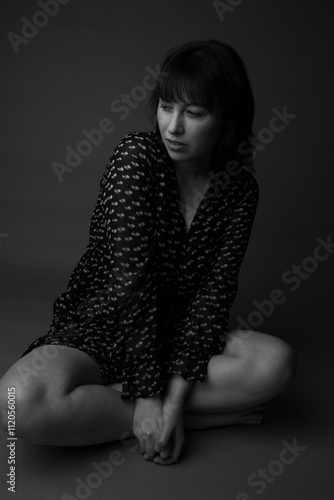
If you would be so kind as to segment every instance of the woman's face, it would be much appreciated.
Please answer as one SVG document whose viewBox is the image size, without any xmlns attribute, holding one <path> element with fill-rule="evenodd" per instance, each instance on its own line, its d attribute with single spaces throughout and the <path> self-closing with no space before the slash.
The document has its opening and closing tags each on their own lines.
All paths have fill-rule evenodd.
<svg viewBox="0 0 334 500">
<path fill-rule="evenodd" d="M 214 114 L 205 108 L 195 104 L 179 101 L 165 102 L 160 98 L 157 113 L 157 119 L 160 132 L 163 142 L 172 160 L 180 164 L 187 164 L 204 169 L 209 167 L 213 149 L 220 135 L 220 122 L 221 118 L 220 114 Z"/>
</svg>

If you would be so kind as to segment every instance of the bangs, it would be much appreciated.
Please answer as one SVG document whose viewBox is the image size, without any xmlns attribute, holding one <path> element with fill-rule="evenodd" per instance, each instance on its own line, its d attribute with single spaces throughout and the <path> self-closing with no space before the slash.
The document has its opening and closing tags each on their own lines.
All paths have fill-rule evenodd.
<svg viewBox="0 0 334 500">
<path fill-rule="evenodd" d="M 254 135 L 252 128 L 254 119 L 254 97 L 245 66 L 238 53 L 229 45 L 215 39 L 196 40 L 169 50 L 166 55 L 156 78 L 156 84 L 152 87 L 149 100 L 147 104 L 151 119 L 155 124 L 155 128 L 161 140 L 159 129 L 159 99 L 169 103 L 182 102 L 187 105 L 192 104 L 200 106 L 220 117 L 219 131 L 220 137 L 214 152 L 215 161 L 223 167 L 229 160 L 236 161 L 242 165 L 246 163 L 252 170 L 253 158 L 253 146 L 246 148 L 241 148 L 241 144 L 249 144 Z"/>
<path fill-rule="evenodd" d="M 181 58 L 166 65 L 159 80 L 159 97 L 166 102 L 173 102 L 180 101 L 189 104 L 195 104 L 207 108 L 211 113 L 214 109 L 215 99 L 215 91 L 214 86 L 206 68 L 203 68 L 203 62 L 201 58 L 197 58 L 196 62 L 191 56 L 187 58 Z"/>
</svg>

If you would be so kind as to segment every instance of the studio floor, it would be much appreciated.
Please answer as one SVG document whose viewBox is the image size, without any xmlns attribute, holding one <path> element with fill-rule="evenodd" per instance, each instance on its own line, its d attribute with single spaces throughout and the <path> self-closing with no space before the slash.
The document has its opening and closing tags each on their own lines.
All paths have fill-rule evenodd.
<svg viewBox="0 0 334 500">
<path fill-rule="evenodd" d="M 298 350 L 299 360 L 298 375 L 292 386 L 283 394 L 267 405 L 264 422 L 260 426 L 246 425 L 237 425 L 202 431 L 187 431 L 186 442 L 180 463 L 170 466 L 161 466 L 144 460 L 133 441 L 127 443 L 115 442 L 96 446 L 69 448 L 36 446 L 18 439 L 15 446 L 16 460 L 16 494 L 8 492 L 6 483 L 9 466 L 7 462 L 9 453 L 7 435 L 3 431 L 0 435 L 0 462 L 1 466 L 0 495 L 2 499 L 33 500 L 45 499 L 50 500 L 96 499 L 129 500 L 255 500 L 329 500 L 333 490 L 333 401 L 331 384 L 332 376 L 332 348 L 318 342 L 311 351 L 310 344 Z M 44 326 L 18 314 L 16 321 L 2 321 L 1 330 L 7 334 L 1 336 L 0 374 L 4 373 L 20 355 L 27 343 L 34 339 Z"/>
</svg>

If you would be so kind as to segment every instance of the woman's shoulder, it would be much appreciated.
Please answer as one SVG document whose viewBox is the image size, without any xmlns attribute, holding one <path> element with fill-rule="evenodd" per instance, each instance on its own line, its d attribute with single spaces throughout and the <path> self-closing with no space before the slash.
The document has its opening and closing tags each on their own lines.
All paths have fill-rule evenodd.
<svg viewBox="0 0 334 500">
<path fill-rule="evenodd" d="M 259 191 L 259 186 L 258 182 L 256 178 L 256 173 L 252 171 L 248 168 L 244 166 L 237 166 L 237 168 L 226 170 L 226 169 L 216 172 L 217 177 L 222 183 L 224 187 L 228 187 L 229 191 L 239 191 L 243 193 L 250 191 Z"/>
<path fill-rule="evenodd" d="M 101 181 L 101 186 L 108 182 L 110 178 L 126 170 L 128 175 L 135 174 L 148 172 L 152 175 L 155 176 L 159 164 L 166 161 L 166 155 L 159 141 L 159 136 L 157 130 L 152 130 L 147 132 L 140 132 L 136 131 L 126 134 L 118 143 L 114 149 L 105 168 Z"/>
<path fill-rule="evenodd" d="M 231 200 L 232 205 L 240 203 L 244 199 L 250 197 L 255 199 L 259 199 L 259 185 L 254 173 L 248 169 L 243 167 L 241 167 L 233 171 L 223 177 L 222 180 L 224 189 L 223 190 L 225 194 Z"/>
<path fill-rule="evenodd" d="M 145 155 L 149 156 L 154 153 L 161 151 L 161 141 L 159 140 L 159 136 L 156 130 L 154 130 L 143 132 L 145 131 L 134 131 L 129 133 L 122 138 L 118 143 L 113 152 L 113 155 L 118 153 L 121 151 L 126 151 L 133 154 L 140 153 L 143 158 Z"/>
</svg>

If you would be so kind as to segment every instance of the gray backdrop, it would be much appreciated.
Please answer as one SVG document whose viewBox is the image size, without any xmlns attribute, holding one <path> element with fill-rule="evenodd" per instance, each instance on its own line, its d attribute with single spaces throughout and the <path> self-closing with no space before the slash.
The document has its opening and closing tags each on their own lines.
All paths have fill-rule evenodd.
<svg viewBox="0 0 334 500">
<path fill-rule="evenodd" d="M 331 240 L 333 233 L 333 38 L 332 33 L 333 3 L 290 0 L 228 0 L 221 2 L 202 0 L 125 0 L 117 2 L 106 0 L 58 0 L 58 8 L 33 0 L 2 1 L 0 22 L 2 63 L 1 94 L 1 201 L 0 222 L 1 306 L 0 367 L 3 374 L 35 337 L 45 334 L 51 321 L 53 300 L 66 288 L 69 275 L 87 246 L 89 224 L 99 190 L 99 182 L 109 157 L 117 143 L 125 134 L 137 130 L 149 130 L 152 126 L 145 114 L 145 100 L 157 65 L 168 48 L 196 38 L 218 38 L 233 45 L 245 60 L 256 98 L 255 132 L 260 136 L 255 163 L 260 190 L 259 206 L 247 254 L 241 269 L 238 296 L 232 308 L 232 323 L 245 322 L 254 329 L 282 337 L 294 345 L 300 356 L 300 369 L 294 410 L 285 416 L 285 428 L 281 427 L 281 416 L 252 439 L 263 444 L 242 453 L 242 447 L 247 445 L 247 434 L 231 429 L 219 434 L 225 450 L 230 439 L 230 453 L 217 450 L 215 434 L 196 434 L 197 444 L 202 441 L 202 459 L 197 447 L 188 440 L 193 459 L 171 470 L 151 469 L 132 454 L 133 470 L 152 472 L 157 481 L 169 474 L 187 478 L 187 466 L 193 489 L 190 498 L 210 498 L 201 494 L 202 476 L 193 474 L 195 460 L 207 460 L 206 452 L 224 462 L 222 472 L 213 477 L 216 465 L 211 465 L 214 498 L 225 498 L 226 488 L 231 488 L 227 498 L 235 499 L 252 470 L 277 456 L 282 439 L 298 436 L 298 443 L 308 447 L 306 454 L 269 488 L 263 498 L 277 499 L 320 498 L 318 488 L 323 488 L 329 462 L 322 451 L 327 446 L 327 457 L 332 458 L 324 419 L 332 426 L 332 416 L 327 406 L 328 395 L 327 382 L 333 345 L 332 286 L 334 256 Z M 65 473 L 62 463 L 67 460 L 68 485 L 56 486 L 61 491 L 72 491 L 75 474 L 84 474 L 76 461 L 83 451 L 48 457 L 19 442 L 21 484 L 31 491 L 43 487 L 36 482 L 36 470 L 42 470 L 46 489 Z M 131 487 L 126 466 L 113 481 L 121 490 Z M 7 471 L 5 437 L 3 433 L 1 461 Z M 168 499 L 176 483 L 172 481 L 165 492 Z M 36 493 L 21 497 L 23 489 L 17 498 L 37 498 Z M 86 450 L 85 461 L 89 464 L 93 457 Z M 172 498 L 186 498 L 186 485 L 183 494 Z M 104 132 L 89 134 L 99 127 Z M 270 458 L 256 457 L 259 452 Z M 224 475 L 229 465 L 233 471 Z"/>
</svg>

